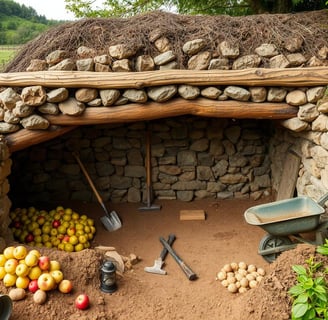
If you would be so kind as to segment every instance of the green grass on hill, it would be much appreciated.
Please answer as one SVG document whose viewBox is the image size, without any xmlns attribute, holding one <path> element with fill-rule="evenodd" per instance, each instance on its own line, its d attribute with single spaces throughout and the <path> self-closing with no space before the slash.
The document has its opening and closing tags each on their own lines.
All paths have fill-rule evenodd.
<svg viewBox="0 0 328 320">
<path fill-rule="evenodd" d="M 13 59 L 19 47 L 20 46 L 0 46 L 0 71 L 1 73 L 7 63 L 12 59 Z"/>
</svg>

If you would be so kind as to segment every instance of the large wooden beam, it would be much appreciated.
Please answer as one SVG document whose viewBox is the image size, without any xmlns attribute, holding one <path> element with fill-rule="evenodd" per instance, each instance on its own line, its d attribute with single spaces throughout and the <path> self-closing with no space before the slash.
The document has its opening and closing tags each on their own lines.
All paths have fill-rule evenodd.
<svg viewBox="0 0 328 320">
<path fill-rule="evenodd" d="M 86 108 L 85 112 L 79 116 L 70 116 L 62 114 L 54 116 L 50 115 L 44 116 L 51 122 L 51 127 L 47 130 L 33 130 L 23 129 L 11 134 L 4 135 L 11 153 L 55 138 L 72 130 L 81 125 L 91 125 L 117 123 L 124 123 L 180 116 L 185 115 L 192 115 L 205 117 L 245 119 L 288 119 L 296 116 L 298 109 L 285 103 L 263 103 L 241 102 L 232 100 L 226 101 L 216 101 L 202 98 L 188 101 L 182 98 L 178 98 L 165 103 L 150 102 L 145 104 L 129 104 L 121 106 L 101 107 L 92 107 Z"/>
<path fill-rule="evenodd" d="M 185 84 L 198 86 L 221 85 L 264 86 L 315 86 L 328 84 L 328 67 L 313 67 L 309 68 L 292 68 L 280 69 L 260 68 L 237 70 L 168 70 L 144 72 L 93 72 L 71 71 L 53 71 L 31 72 L 0 73 L 0 86 L 6 86 L 19 87 L 36 85 L 40 85 L 46 87 L 57 87 L 76 88 L 85 87 L 102 89 L 109 88 L 121 89 L 128 88 L 141 88 L 173 84 Z"/>
<path fill-rule="evenodd" d="M 76 128 L 75 126 L 57 127 L 59 126 L 52 126 L 47 130 L 34 130 L 22 129 L 14 133 L 5 136 L 6 141 L 10 152 L 12 153 L 26 148 L 52 139 L 64 134 Z"/>
<path fill-rule="evenodd" d="M 86 108 L 82 115 L 76 117 L 61 114 L 55 116 L 49 115 L 45 116 L 51 124 L 66 125 L 70 126 L 75 125 L 88 125 L 112 123 L 126 123 L 130 122 L 148 120 L 186 115 L 193 115 L 205 117 L 251 119 L 286 119 L 294 117 L 297 115 L 298 108 L 289 105 L 285 103 L 258 103 L 234 101 L 233 100 L 225 101 L 216 101 L 207 99 L 187 100 L 178 98 L 169 102 L 163 103 L 151 102 L 144 104 L 131 104 L 120 106 Z"/>
</svg>

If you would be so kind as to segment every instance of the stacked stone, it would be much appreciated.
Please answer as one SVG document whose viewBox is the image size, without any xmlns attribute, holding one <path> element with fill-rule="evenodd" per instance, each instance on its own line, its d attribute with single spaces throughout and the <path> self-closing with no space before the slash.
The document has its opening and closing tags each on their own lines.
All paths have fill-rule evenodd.
<svg viewBox="0 0 328 320">
<path fill-rule="evenodd" d="M 271 193 L 270 162 L 268 153 L 269 129 L 266 122 L 253 120 L 247 121 L 237 121 L 218 119 L 206 119 L 194 117 L 156 120 L 152 122 L 152 176 L 154 196 L 159 199 L 188 201 L 205 198 L 221 199 L 230 198 L 257 198 Z M 67 148 L 63 150 L 62 146 L 79 147 L 81 157 L 104 200 L 116 202 L 134 202 L 139 203 L 146 200 L 145 147 L 145 123 L 140 122 L 127 125 L 104 125 L 86 129 L 81 128 L 50 143 L 31 147 L 28 152 L 21 151 L 16 162 L 14 153 L 14 163 L 18 163 L 24 158 L 26 163 L 33 163 L 26 174 L 18 167 L 13 169 L 12 178 L 16 183 L 14 189 L 17 193 L 22 186 L 23 196 L 33 202 L 57 200 L 76 200 L 89 201 L 94 200 L 94 195 L 81 174 L 78 165 Z"/>
<path fill-rule="evenodd" d="M 301 159 L 301 166 L 297 183 L 297 191 L 299 195 L 305 195 L 317 200 L 328 191 L 328 95 L 323 88 L 312 88 L 305 92 L 301 91 L 296 94 L 301 98 L 306 94 L 308 102 L 300 106 L 297 117 L 282 121 L 281 125 L 290 131 L 277 131 L 273 139 L 274 152 L 274 156 L 272 157 L 273 169 L 272 175 L 274 179 L 273 186 L 278 185 L 280 175 L 276 173 L 281 173 L 281 165 L 279 169 L 279 163 L 282 163 L 288 149 L 292 148 L 292 150 L 298 154 Z"/>
<path fill-rule="evenodd" d="M 306 130 L 307 123 L 301 120 L 304 116 L 313 109 L 315 103 L 324 95 L 326 87 L 299 88 L 261 87 L 252 87 L 226 86 L 225 88 L 212 86 L 206 87 L 199 87 L 188 85 L 168 85 L 157 87 L 153 87 L 146 89 L 128 89 L 124 90 L 110 89 L 78 88 L 70 97 L 70 91 L 65 88 L 47 89 L 41 86 L 24 87 L 20 94 L 12 88 L 7 88 L 0 93 L 0 134 L 6 134 L 16 132 L 23 128 L 45 130 L 51 125 L 44 115 L 56 115 L 63 114 L 73 116 L 79 116 L 89 107 L 113 107 L 131 103 L 145 103 L 150 99 L 157 102 L 165 102 L 177 96 L 187 100 L 192 100 L 201 97 L 216 100 L 233 100 L 247 102 L 285 102 L 291 105 L 300 107 L 299 117 L 300 121 L 293 120 L 289 121 L 292 130 Z"/>
<path fill-rule="evenodd" d="M 312 99 L 307 99 L 307 92 L 305 99 L 298 93 L 308 88 L 291 88 L 264 87 L 214 86 L 200 87 L 188 85 L 165 85 L 141 89 L 105 89 L 101 90 L 84 88 L 69 91 L 65 88 L 49 89 L 39 86 L 24 87 L 19 95 L 20 88 L 5 88 L 0 93 L 0 133 L 5 134 L 15 132 L 23 128 L 48 130 L 50 124 L 43 114 L 56 115 L 60 113 L 75 116 L 81 115 L 87 107 L 101 107 L 117 106 L 129 103 L 145 103 L 150 100 L 158 102 L 165 102 L 175 97 L 181 97 L 187 100 L 197 99 L 199 97 L 216 100 L 229 100 L 260 102 L 285 102 L 297 106 L 312 103 Z M 32 60 L 26 71 L 41 71 L 45 70 L 60 71 L 127 72 L 135 72 L 174 69 L 178 68 L 177 58 L 171 47 L 169 40 L 161 34 L 160 30 L 154 30 L 149 36 L 150 41 L 159 53 L 153 57 L 149 55 L 136 55 L 142 48 L 137 46 L 132 48 L 123 44 L 114 45 L 109 47 L 106 54 L 98 55 L 94 49 L 83 46 L 79 47 L 76 52 L 78 59 L 73 60 L 65 50 L 56 50 L 48 54 L 44 60 Z M 204 39 L 195 39 L 187 42 L 181 47 L 187 61 L 187 69 L 192 70 L 232 70 L 263 67 L 276 68 L 323 66 L 328 65 L 328 48 L 324 45 L 318 53 L 318 57 L 314 56 L 307 59 L 301 52 L 303 40 L 298 38 L 293 38 L 286 41 L 284 49 L 291 53 L 287 55 L 282 55 L 274 44 L 263 44 L 254 50 L 254 54 L 242 56 L 238 44 L 222 41 L 214 52 L 206 50 L 207 44 Z"/>
<path fill-rule="evenodd" d="M 9 187 L 8 176 L 10 175 L 11 171 L 12 160 L 11 160 L 9 151 L 3 138 L 4 137 L 0 137 L 0 252 L 6 247 L 6 240 L 10 239 L 13 240 L 12 235 L 8 227 L 10 223 L 9 210 L 10 212 L 11 202 L 8 197 Z"/>
</svg>

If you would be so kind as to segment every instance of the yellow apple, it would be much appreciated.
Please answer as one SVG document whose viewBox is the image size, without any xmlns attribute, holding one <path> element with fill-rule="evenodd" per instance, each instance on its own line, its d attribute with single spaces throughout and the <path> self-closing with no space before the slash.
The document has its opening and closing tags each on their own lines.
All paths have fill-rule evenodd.
<svg viewBox="0 0 328 320">
<path fill-rule="evenodd" d="M 71 292 L 71 291 L 73 287 L 72 283 L 71 281 L 67 279 L 64 279 L 59 283 L 58 290 L 63 293 L 67 293 Z"/>
<path fill-rule="evenodd" d="M 79 241 L 79 243 L 85 244 L 88 240 L 88 238 L 84 235 L 80 235 L 78 239 Z"/>
<path fill-rule="evenodd" d="M 71 237 L 70 235 L 69 242 L 70 243 L 73 245 L 75 245 L 79 243 L 79 240 L 77 236 L 73 235 Z"/>
<path fill-rule="evenodd" d="M 73 212 L 74 211 L 70 208 L 66 208 L 64 211 L 66 215 L 67 214 L 71 215 Z"/>
<path fill-rule="evenodd" d="M 33 254 L 39 258 L 41 257 L 41 255 L 40 251 L 36 249 L 32 249 L 32 250 L 28 252 Z"/>
<path fill-rule="evenodd" d="M 66 234 L 66 229 L 67 229 L 64 225 L 60 225 L 57 229 L 58 233 L 61 234 Z"/>
<path fill-rule="evenodd" d="M 14 286 L 16 282 L 17 276 L 16 274 L 10 274 L 8 273 L 4 276 L 3 281 L 4 285 L 7 287 L 9 287 Z"/>
<path fill-rule="evenodd" d="M 59 243 L 57 247 L 59 249 L 57 250 L 61 250 L 64 251 L 65 247 L 65 243 Z"/>
<path fill-rule="evenodd" d="M 26 255 L 25 260 L 25 262 L 27 266 L 32 267 L 37 265 L 38 263 L 38 261 L 39 257 L 34 254 L 35 253 L 30 252 Z"/>
<path fill-rule="evenodd" d="M 13 250 L 13 254 L 14 258 L 19 260 L 24 259 L 28 252 L 27 248 L 24 246 L 20 245 L 14 248 L 16 249 Z"/>
<path fill-rule="evenodd" d="M 75 246 L 74 248 L 76 252 L 82 251 L 84 249 L 84 245 L 80 243 L 76 245 Z"/>
<path fill-rule="evenodd" d="M 0 265 L 2 268 L 7 260 L 4 254 L 0 254 Z"/>
<path fill-rule="evenodd" d="M 38 279 L 39 277 L 42 273 L 42 271 L 39 266 L 34 266 L 33 268 L 32 266 L 29 272 L 28 277 L 32 280 Z"/>
<path fill-rule="evenodd" d="M 17 276 L 26 277 L 29 273 L 30 269 L 26 264 L 20 263 L 19 263 L 16 268 L 15 272 Z"/>
<path fill-rule="evenodd" d="M 21 288 L 26 289 L 28 286 L 30 281 L 28 277 L 24 276 L 18 276 L 15 283 L 17 288 Z"/>
<path fill-rule="evenodd" d="M 63 279 L 63 274 L 61 270 L 55 270 L 50 272 L 51 276 L 55 279 L 55 281 L 57 284 L 61 282 Z"/>
<path fill-rule="evenodd" d="M 42 226 L 42 233 L 45 234 L 50 234 L 52 228 L 51 225 L 45 224 Z"/>
<path fill-rule="evenodd" d="M 67 252 L 73 252 L 74 250 L 74 246 L 70 243 L 65 243 L 64 246 L 64 250 Z"/>
<path fill-rule="evenodd" d="M 38 286 L 41 290 L 46 291 L 48 291 L 54 289 L 56 285 L 56 281 L 55 280 L 51 275 L 52 274 L 46 273 L 44 273 L 40 275 L 38 279 Z"/>
<path fill-rule="evenodd" d="M 88 218 L 87 221 L 88 226 L 94 226 L 94 220 L 90 218 Z"/>
<path fill-rule="evenodd" d="M 18 264 L 18 260 L 14 259 L 16 258 L 12 258 L 7 260 L 4 266 L 6 273 L 13 274 L 15 274 L 16 268 Z"/>
<path fill-rule="evenodd" d="M 0 266 L 0 280 L 2 280 L 6 274 L 6 272 L 4 266 Z"/>
<path fill-rule="evenodd" d="M 40 251 L 36 249 L 32 249 L 32 250 L 28 252 L 31 253 L 38 257 L 38 259 L 41 255 Z"/>
<path fill-rule="evenodd" d="M 51 260 L 50 263 L 50 271 L 60 270 L 61 268 L 60 262 L 56 260 Z"/>
<path fill-rule="evenodd" d="M 6 247 L 3 252 L 4 255 L 7 260 L 13 258 L 14 258 L 13 251 L 14 253 L 15 247 L 13 246 L 8 246 L 10 247 Z"/>
</svg>

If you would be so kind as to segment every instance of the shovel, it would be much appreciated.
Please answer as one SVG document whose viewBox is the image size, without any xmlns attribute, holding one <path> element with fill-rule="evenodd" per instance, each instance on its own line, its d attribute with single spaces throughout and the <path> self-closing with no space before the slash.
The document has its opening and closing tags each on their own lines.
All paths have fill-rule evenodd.
<svg viewBox="0 0 328 320">
<path fill-rule="evenodd" d="M 78 155 L 78 154 L 73 152 L 73 155 L 78 163 L 87 180 L 97 199 L 99 203 L 103 209 L 105 213 L 105 216 L 101 217 L 100 219 L 105 228 L 109 231 L 114 231 L 118 229 L 122 226 L 120 219 L 115 211 L 112 211 L 109 213 L 103 201 L 88 173 L 86 169 L 80 159 Z"/>
</svg>

